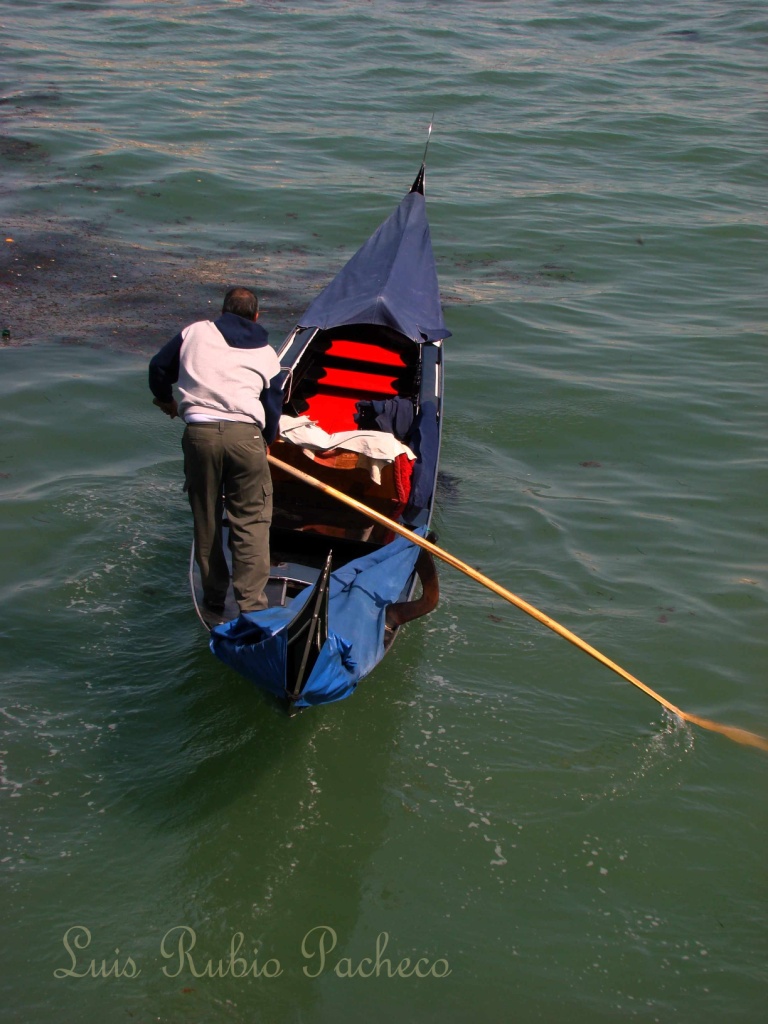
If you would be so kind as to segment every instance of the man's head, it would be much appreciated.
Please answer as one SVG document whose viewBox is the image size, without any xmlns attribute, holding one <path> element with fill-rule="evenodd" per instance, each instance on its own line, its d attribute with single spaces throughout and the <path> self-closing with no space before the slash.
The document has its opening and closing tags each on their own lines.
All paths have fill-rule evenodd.
<svg viewBox="0 0 768 1024">
<path fill-rule="evenodd" d="M 226 293 L 223 304 L 222 313 L 232 313 L 249 320 L 255 320 L 258 316 L 258 299 L 256 294 L 252 291 L 242 287 L 233 287 Z"/>
</svg>

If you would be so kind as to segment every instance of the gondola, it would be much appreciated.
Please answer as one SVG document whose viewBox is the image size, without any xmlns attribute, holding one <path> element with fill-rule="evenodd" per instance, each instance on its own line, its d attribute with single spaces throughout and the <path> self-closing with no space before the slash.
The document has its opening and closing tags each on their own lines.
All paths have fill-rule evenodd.
<svg viewBox="0 0 768 1024">
<path fill-rule="evenodd" d="M 437 575 L 430 556 L 408 540 L 292 476 L 290 468 L 302 470 L 425 537 L 428 533 L 434 506 L 442 423 L 443 342 L 450 334 L 444 323 L 425 204 L 423 163 L 409 193 L 312 303 L 278 351 L 284 400 L 279 436 L 270 451 L 286 468 L 273 468 L 273 515 L 270 538 L 271 562 L 267 610 L 239 615 L 230 590 L 223 623 L 213 625 L 202 609 L 202 592 L 193 554 L 189 571 L 196 608 L 210 632 L 210 647 L 215 656 L 256 685 L 283 701 L 291 711 L 348 697 L 386 654 L 404 623 L 433 609 L 438 601 Z"/>
</svg>

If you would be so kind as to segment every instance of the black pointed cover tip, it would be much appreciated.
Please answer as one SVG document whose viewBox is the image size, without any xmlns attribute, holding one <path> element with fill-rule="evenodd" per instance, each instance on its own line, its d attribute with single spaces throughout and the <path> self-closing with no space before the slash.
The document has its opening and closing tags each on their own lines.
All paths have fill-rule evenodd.
<svg viewBox="0 0 768 1024">
<path fill-rule="evenodd" d="M 410 190 L 410 194 L 416 192 L 424 196 L 425 166 L 422 162 L 422 164 L 415 180 Z"/>
</svg>

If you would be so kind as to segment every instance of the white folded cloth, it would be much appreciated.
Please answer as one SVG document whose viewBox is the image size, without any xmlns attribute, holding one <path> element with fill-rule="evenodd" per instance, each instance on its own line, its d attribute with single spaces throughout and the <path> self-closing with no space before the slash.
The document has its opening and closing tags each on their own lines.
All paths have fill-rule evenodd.
<svg viewBox="0 0 768 1024">
<path fill-rule="evenodd" d="M 313 451 L 329 451 L 337 449 L 354 452 L 361 456 L 360 463 L 369 471 L 374 482 L 380 483 L 381 468 L 385 465 L 393 462 L 397 456 L 404 453 L 411 461 L 416 459 L 415 454 L 391 433 L 367 430 L 338 432 L 329 434 L 306 416 L 294 417 L 283 415 L 280 420 L 279 435 L 282 440 L 295 444 L 305 449 L 308 455 Z"/>
<path fill-rule="evenodd" d="M 400 453 L 405 453 L 411 461 L 416 459 L 415 454 L 392 434 L 380 431 L 344 431 L 329 434 L 306 416 L 294 417 L 283 415 L 280 420 L 279 429 L 281 439 L 301 446 L 323 451 L 338 449 L 354 451 L 372 458 L 392 462 Z"/>
</svg>

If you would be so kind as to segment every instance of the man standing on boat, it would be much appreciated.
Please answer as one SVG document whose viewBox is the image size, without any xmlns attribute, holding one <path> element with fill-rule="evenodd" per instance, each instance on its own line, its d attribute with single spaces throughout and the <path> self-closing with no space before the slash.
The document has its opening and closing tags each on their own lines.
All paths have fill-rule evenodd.
<svg viewBox="0 0 768 1024">
<path fill-rule="evenodd" d="M 194 520 L 195 556 L 200 570 L 206 610 L 216 617 L 223 613 L 230 577 L 221 542 L 222 498 L 230 528 L 233 589 L 241 612 L 255 611 L 268 606 L 264 591 L 269 575 L 269 530 L 272 513 L 272 484 L 265 450 L 277 436 L 283 393 L 276 380 L 280 369 L 276 353 L 268 344 L 268 332 L 256 322 L 259 315 L 257 294 L 238 286 L 226 292 L 221 315 L 216 321 L 198 321 L 184 328 L 150 360 L 149 383 L 156 405 L 170 417 L 182 416 L 186 424 L 182 440 L 185 483 Z M 180 399 L 177 403 L 171 385 L 178 383 Z"/>
</svg>

